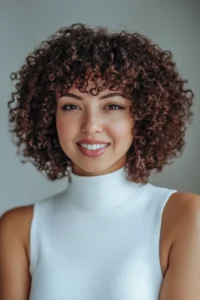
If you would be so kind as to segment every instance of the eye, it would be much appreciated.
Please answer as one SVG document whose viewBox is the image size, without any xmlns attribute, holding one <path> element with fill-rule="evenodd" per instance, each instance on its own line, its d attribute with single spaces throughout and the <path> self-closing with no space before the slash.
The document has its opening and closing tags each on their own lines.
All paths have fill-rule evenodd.
<svg viewBox="0 0 200 300">
<path fill-rule="evenodd" d="M 107 110 L 121 110 L 126 108 L 119 105 L 115 104 L 111 104 L 107 106 L 106 109 Z"/>
<path fill-rule="evenodd" d="M 73 104 L 66 104 L 62 106 L 61 109 L 65 111 L 68 111 L 75 110 L 79 109 L 79 107 Z"/>
</svg>

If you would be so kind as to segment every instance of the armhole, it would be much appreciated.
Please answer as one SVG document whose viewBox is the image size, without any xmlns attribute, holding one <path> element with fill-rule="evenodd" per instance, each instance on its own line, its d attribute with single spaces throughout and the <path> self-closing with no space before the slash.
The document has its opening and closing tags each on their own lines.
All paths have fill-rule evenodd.
<svg viewBox="0 0 200 300">
<path fill-rule="evenodd" d="M 172 194 L 177 192 L 177 190 L 168 190 L 165 194 L 161 201 L 159 208 L 157 212 L 156 219 L 155 238 L 155 252 L 154 250 L 155 255 L 156 269 L 157 269 L 159 273 L 159 277 L 163 280 L 163 276 L 162 271 L 160 259 L 160 243 L 161 233 L 162 219 L 164 208 L 168 200 Z"/>
<path fill-rule="evenodd" d="M 31 275 L 32 275 L 36 265 L 37 255 L 37 232 L 38 222 L 37 209 L 38 203 L 34 203 L 33 208 L 33 215 L 30 227 L 30 237 L 29 241 L 30 245 L 30 260 L 29 271 Z"/>
</svg>

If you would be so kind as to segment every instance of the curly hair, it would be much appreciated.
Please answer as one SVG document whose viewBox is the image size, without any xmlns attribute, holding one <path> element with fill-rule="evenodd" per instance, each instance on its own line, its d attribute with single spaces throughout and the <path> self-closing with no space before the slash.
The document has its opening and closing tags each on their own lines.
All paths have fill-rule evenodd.
<svg viewBox="0 0 200 300">
<path fill-rule="evenodd" d="M 147 182 L 151 172 L 160 172 L 164 165 L 172 163 L 174 157 L 182 153 L 185 143 L 186 124 L 191 122 L 193 114 L 191 110 L 194 95 L 192 91 L 185 86 L 189 82 L 182 78 L 178 72 L 171 51 L 165 51 L 146 37 L 137 32 L 131 33 L 124 30 L 118 33 L 109 33 L 107 28 L 101 27 L 92 28 L 84 24 L 77 23 L 67 27 L 63 27 L 44 41 L 28 55 L 24 63 L 19 71 L 11 73 L 11 80 L 16 80 L 15 90 L 12 94 L 12 98 L 8 103 L 10 125 L 14 126 L 10 130 L 17 137 L 15 142 L 22 154 L 25 162 L 30 159 L 38 170 L 44 172 L 48 179 L 53 180 L 69 175 L 70 160 L 60 146 L 56 129 L 56 92 L 65 89 L 69 89 L 78 78 L 80 92 L 86 92 L 88 80 L 92 77 L 95 85 L 94 89 L 90 90 L 91 94 L 96 95 L 105 88 L 114 89 L 122 88 L 125 96 L 132 101 L 130 112 L 135 121 L 133 142 L 127 154 L 125 167 L 131 180 L 143 183 Z"/>
</svg>

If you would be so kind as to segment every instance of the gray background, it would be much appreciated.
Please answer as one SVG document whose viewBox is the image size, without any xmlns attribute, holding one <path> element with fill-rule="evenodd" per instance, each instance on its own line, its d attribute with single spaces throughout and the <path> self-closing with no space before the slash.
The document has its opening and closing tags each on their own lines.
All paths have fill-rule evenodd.
<svg viewBox="0 0 200 300">
<path fill-rule="evenodd" d="M 200 83 L 199 79 L 200 65 L 200 2 L 196 0 L 162 0 L 158 1 L 142 0 L 81 0 L 48 0 L 36 0 L 32 1 L 22 0 L 0 0 L 0 88 L 1 92 L 0 111 L 0 135 L 1 139 L 0 156 L 0 214 L 10 208 L 31 203 L 58 192 L 66 188 L 66 178 L 56 182 L 50 182 L 30 164 L 22 164 L 16 154 L 16 150 L 11 141 L 11 137 L 8 131 L 8 115 L 7 104 L 14 87 L 9 78 L 9 74 L 19 68 L 27 55 L 42 40 L 63 26 L 67 26 L 73 23 L 81 22 L 91 25 L 102 25 L 118 31 L 124 29 L 139 31 L 152 39 L 163 48 L 172 51 L 178 67 L 183 76 L 189 80 L 190 86 L 196 94 L 194 108 L 195 115 L 193 123 L 188 129 L 186 138 L 187 142 L 184 154 L 171 165 L 166 167 L 162 173 L 151 176 L 150 181 L 155 184 L 193 193 L 200 193 L 200 130 L 199 121 L 200 103 L 199 99 L 200 93 Z"/>
</svg>

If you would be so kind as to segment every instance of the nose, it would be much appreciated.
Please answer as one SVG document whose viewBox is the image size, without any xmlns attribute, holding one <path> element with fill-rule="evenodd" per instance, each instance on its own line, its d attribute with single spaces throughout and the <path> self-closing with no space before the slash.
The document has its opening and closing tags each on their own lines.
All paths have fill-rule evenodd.
<svg viewBox="0 0 200 300">
<path fill-rule="evenodd" d="M 99 117 L 93 114 L 88 114 L 84 116 L 81 126 L 81 130 L 82 132 L 86 132 L 91 134 L 95 133 L 102 132 L 102 123 Z"/>
</svg>

